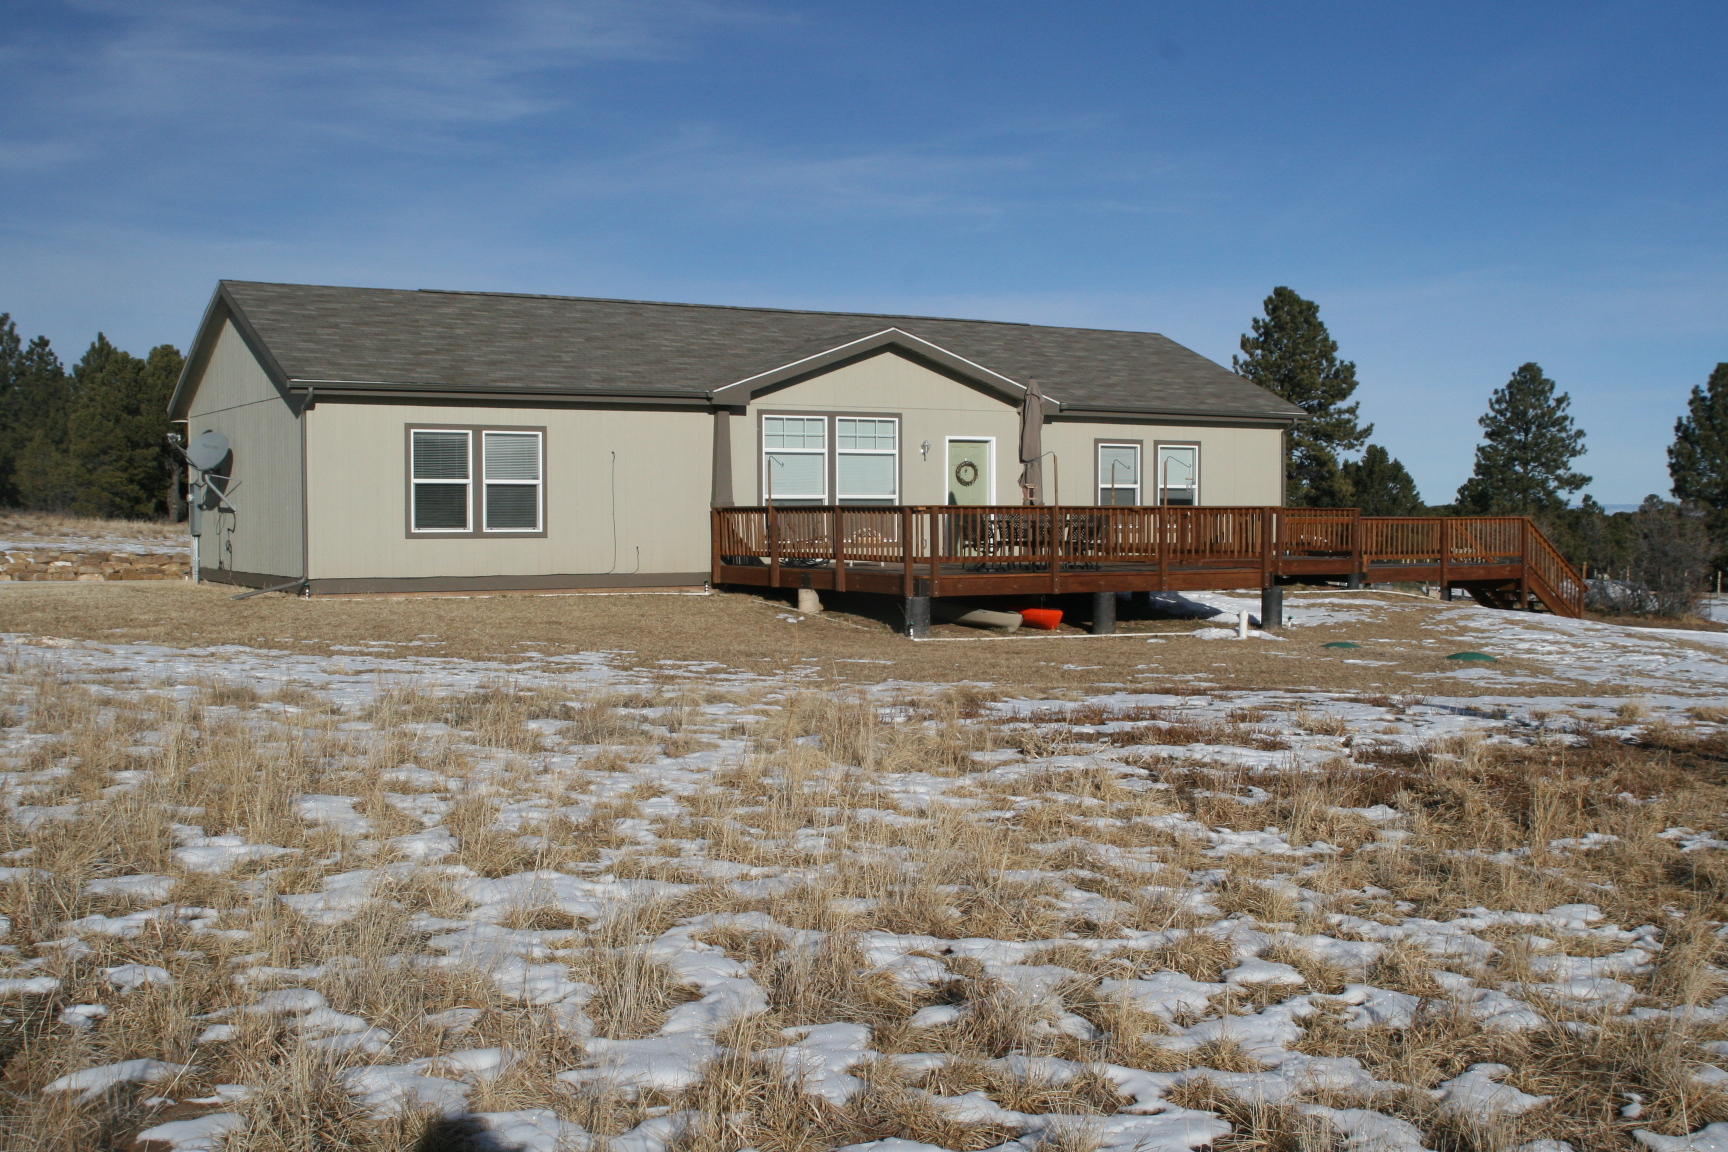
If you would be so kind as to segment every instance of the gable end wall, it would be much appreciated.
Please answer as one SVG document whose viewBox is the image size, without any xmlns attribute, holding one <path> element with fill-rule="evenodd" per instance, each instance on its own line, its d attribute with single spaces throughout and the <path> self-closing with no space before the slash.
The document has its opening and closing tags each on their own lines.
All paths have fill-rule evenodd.
<svg viewBox="0 0 1728 1152">
<path fill-rule="evenodd" d="M 233 449 L 229 498 L 238 512 L 206 511 L 199 567 L 214 579 L 246 581 L 261 576 L 280 582 L 303 576 L 303 499 L 300 419 L 289 399 L 274 385 L 230 319 L 223 319 L 196 380 L 187 411 L 187 428 L 192 438 L 208 430 L 226 434 Z"/>
</svg>

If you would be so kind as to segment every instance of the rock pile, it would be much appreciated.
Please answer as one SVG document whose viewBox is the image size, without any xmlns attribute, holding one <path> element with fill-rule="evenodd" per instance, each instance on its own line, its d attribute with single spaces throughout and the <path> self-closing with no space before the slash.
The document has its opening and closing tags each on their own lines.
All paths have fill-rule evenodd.
<svg viewBox="0 0 1728 1152">
<path fill-rule="evenodd" d="M 184 553 L 143 553 L 48 550 L 10 551 L 0 552 L 0 582 L 30 581 L 182 580 L 190 574 L 189 556 Z"/>
</svg>

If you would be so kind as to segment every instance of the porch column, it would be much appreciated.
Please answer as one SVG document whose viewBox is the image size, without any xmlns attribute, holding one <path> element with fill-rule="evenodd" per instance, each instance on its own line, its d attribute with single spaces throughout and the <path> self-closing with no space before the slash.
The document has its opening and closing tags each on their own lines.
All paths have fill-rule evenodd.
<svg viewBox="0 0 1728 1152">
<path fill-rule="evenodd" d="M 731 445 L 730 410 L 718 407 L 713 413 L 711 461 L 711 507 L 731 507 L 735 505 Z"/>
</svg>

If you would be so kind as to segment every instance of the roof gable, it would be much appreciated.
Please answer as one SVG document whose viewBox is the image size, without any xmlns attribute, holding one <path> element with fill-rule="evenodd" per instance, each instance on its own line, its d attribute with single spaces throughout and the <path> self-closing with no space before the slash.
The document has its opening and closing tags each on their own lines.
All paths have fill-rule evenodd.
<svg viewBox="0 0 1728 1152">
<path fill-rule="evenodd" d="M 888 329 L 764 371 L 713 390 L 712 396 L 716 401 L 741 403 L 786 382 L 883 351 L 898 351 L 916 360 L 930 362 L 1011 403 L 1018 403 L 1026 392 L 1026 386 L 924 339 L 896 328 Z"/>
</svg>

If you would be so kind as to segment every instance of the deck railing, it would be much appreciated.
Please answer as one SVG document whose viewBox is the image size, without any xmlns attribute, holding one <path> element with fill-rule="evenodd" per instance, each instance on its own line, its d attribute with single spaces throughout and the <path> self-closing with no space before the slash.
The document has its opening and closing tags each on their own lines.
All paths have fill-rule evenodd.
<svg viewBox="0 0 1728 1152">
<path fill-rule="evenodd" d="M 1399 568 L 1438 572 L 1441 584 L 1470 580 L 1475 569 L 1514 567 L 1545 600 L 1581 612 L 1585 583 L 1533 524 L 1525 517 L 1365 517 L 1353 509 L 1291 509 L 1271 507 L 1205 507 L 1013 506 L 751 507 L 713 510 L 713 558 L 717 580 L 723 565 L 767 565 L 777 576 L 782 568 L 833 567 L 836 587 L 844 590 L 848 568 L 898 569 L 909 595 L 913 580 L 954 568 L 976 573 L 1074 572 L 1122 566 L 1170 571 L 1258 569 L 1264 578 L 1336 573 L 1395 578 Z"/>
</svg>

